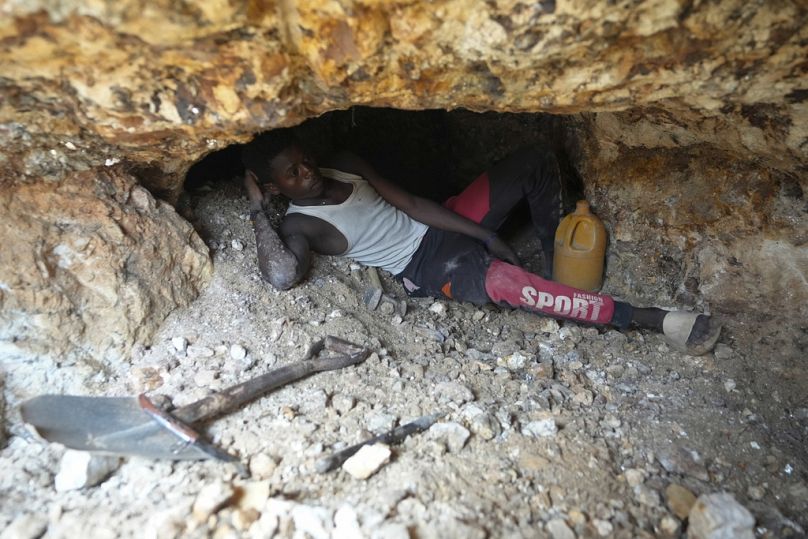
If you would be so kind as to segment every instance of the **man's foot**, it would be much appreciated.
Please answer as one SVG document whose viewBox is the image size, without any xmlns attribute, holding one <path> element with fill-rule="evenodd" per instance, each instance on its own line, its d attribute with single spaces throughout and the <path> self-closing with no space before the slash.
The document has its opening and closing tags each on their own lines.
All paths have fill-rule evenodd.
<svg viewBox="0 0 808 539">
<path fill-rule="evenodd" d="M 674 311 L 666 314 L 663 321 L 663 332 L 669 344 L 678 351 L 694 356 L 706 354 L 715 346 L 721 331 L 721 324 L 708 315 L 681 311 Z"/>
</svg>

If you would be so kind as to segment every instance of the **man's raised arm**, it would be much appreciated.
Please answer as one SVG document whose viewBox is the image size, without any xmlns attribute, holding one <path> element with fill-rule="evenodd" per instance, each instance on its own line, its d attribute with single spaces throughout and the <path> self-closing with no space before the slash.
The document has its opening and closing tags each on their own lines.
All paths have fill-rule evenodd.
<svg viewBox="0 0 808 539">
<path fill-rule="evenodd" d="M 263 209 L 264 196 L 255 179 L 253 173 L 248 171 L 245 175 L 244 183 L 250 200 L 250 214 L 255 234 L 259 269 L 263 279 L 268 282 L 274 287 L 281 290 L 287 290 L 299 283 L 309 268 L 311 259 L 309 245 L 305 236 L 282 229 L 286 243 L 282 240 L 278 233 L 272 226 Z"/>
</svg>

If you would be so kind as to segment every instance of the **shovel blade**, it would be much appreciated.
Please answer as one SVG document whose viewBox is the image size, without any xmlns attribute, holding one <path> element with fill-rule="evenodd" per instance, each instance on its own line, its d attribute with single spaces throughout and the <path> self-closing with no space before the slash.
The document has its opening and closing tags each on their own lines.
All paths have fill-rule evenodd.
<svg viewBox="0 0 808 539">
<path fill-rule="evenodd" d="M 73 449 L 119 455 L 178 460 L 197 460 L 214 458 L 196 446 L 183 443 L 173 434 L 161 426 L 142 410 L 136 397 L 91 397 L 56 395 L 43 395 L 25 401 L 21 406 L 22 418 L 34 427 L 40 436 L 49 441 L 56 442 Z"/>
</svg>

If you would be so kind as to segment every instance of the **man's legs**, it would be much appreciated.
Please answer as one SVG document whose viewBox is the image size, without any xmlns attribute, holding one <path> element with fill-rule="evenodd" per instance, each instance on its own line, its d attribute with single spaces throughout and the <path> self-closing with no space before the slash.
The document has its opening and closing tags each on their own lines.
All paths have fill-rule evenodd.
<svg viewBox="0 0 808 539">
<path fill-rule="evenodd" d="M 721 326 L 708 315 L 679 311 L 668 311 L 656 308 L 638 308 L 624 302 L 616 301 L 607 295 L 588 292 L 547 280 L 500 260 L 494 260 L 489 266 L 484 279 L 486 295 L 495 303 L 538 312 L 557 318 L 565 318 L 592 324 L 608 324 L 623 329 L 632 325 L 661 332 L 668 338 L 668 342 L 680 351 L 693 355 L 701 355 L 712 349 L 720 335 Z"/>
<path fill-rule="evenodd" d="M 496 230 L 500 228 L 516 205 L 523 199 L 528 202 L 534 227 L 543 249 L 547 277 L 552 263 L 555 231 L 559 223 L 561 206 L 561 177 L 558 162 L 553 152 L 540 146 L 529 146 L 515 152 L 496 164 L 489 170 L 481 175 L 461 193 L 445 202 L 447 208 L 476 222 L 489 229 Z"/>
</svg>

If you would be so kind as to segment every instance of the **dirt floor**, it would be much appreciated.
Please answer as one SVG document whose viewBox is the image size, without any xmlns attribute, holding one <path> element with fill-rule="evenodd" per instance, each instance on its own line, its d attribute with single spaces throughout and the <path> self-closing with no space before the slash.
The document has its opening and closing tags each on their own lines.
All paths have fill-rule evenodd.
<svg viewBox="0 0 808 539">
<path fill-rule="evenodd" d="M 255 244 L 240 185 L 234 181 L 196 191 L 192 200 L 193 221 L 211 249 L 216 269 L 211 284 L 191 307 L 172 313 L 150 348 L 138 350 L 128 366 L 103 370 L 87 365 L 4 364 L 8 440 L 0 455 L 0 537 L 293 537 L 297 538 L 654 537 L 683 535 L 692 521 L 692 496 L 727 492 L 754 516 L 755 525 L 738 523 L 737 536 L 800 537 L 808 527 L 808 398 L 805 392 L 805 329 L 731 314 L 716 353 L 694 358 L 671 350 L 659 335 L 565 324 L 523 312 L 429 300 L 409 300 L 404 318 L 384 306 L 372 312 L 362 302 L 366 270 L 342 259 L 318 257 L 306 283 L 288 292 L 277 292 L 261 281 L 255 261 Z M 210 439 L 248 464 L 252 478 L 240 478 L 234 465 L 215 462 L 170 462 L 131 458 L 109 464 L 113 471 L 97 485 L 75 490 L 55 489 L 64 448 L 44 443 L 20 422 L 17 404 L 42 392 L 100 395 L 164 394 L 178 407 L 220 389 L 302 358 L 309 344 L 329 334 L 369 347 L 374 353 L 360 366 L 318 374 L 292 384 L 208 425 Z M 315 472 L 316 461 L 335 450 L 436 411 L 447 414 L 429 430 L 392 447 L 392 459 L 367 479 L 356 479 L 341 469 L 325 474 Z M 513 240 L 522 258 L 536 265 L 539 246 L 524 235 Z M 403 290 L 387 276 L 382 278 L 388 293 L 404 299 Z"/>
</svg>

